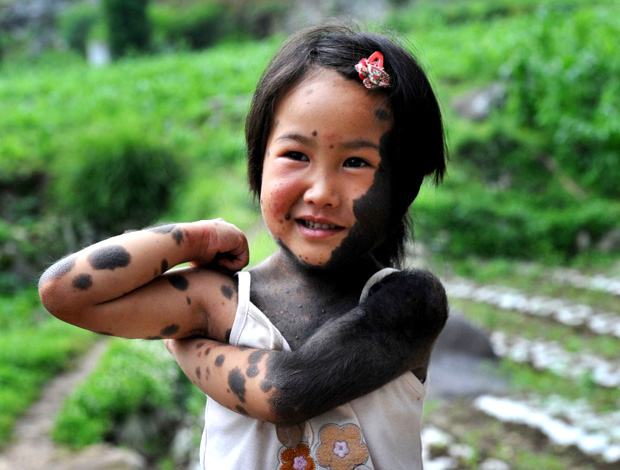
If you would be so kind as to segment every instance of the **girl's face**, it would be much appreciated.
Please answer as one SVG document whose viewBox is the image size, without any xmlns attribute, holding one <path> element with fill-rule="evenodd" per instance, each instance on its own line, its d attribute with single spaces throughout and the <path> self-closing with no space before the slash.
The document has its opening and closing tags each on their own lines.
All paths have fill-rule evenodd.
<svg viewBox="0 0 620 470">
<path fill-rule="evenodd" d="M 332 267 L 356 261 L 375 247 L 385 234 L 389 212 L 390 185 L 388 168 L 382 157 L 382 140 L 391 127 L 390 113 L 384 96 L 369 92 L 359 83 L 346 79 L 331 69 L 317 69 L 285 95 L 276 108 L 272 132 L 268 140 L 264 159 L 261 192 L 261 210 L 268 228 L 281 245 L 305 265 Z"/>
</svg>

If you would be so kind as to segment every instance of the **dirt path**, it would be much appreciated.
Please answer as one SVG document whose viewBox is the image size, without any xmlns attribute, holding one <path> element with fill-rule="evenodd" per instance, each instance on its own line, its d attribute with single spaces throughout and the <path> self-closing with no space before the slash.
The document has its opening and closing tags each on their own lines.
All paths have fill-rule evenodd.
<svg viewBox="0 0 620 470">
<path fill-rule="evenodd" d="M 13 441 L 0 456 L 0 470 L 33 470 L 41 468 L 68 468 L 56 460 L 60 454 L 52 441 L 50 435 L 55 418 L 62 406 L 64 401 L 79 383 L 83 381 L 94 368 L 107 345 L 107 340 L 97 342 L 94 347 L 83 356 L 75 368 L 58 375 L 47 384 L 40 398 L 18 422 L 15 427 Z"/>
</svg>

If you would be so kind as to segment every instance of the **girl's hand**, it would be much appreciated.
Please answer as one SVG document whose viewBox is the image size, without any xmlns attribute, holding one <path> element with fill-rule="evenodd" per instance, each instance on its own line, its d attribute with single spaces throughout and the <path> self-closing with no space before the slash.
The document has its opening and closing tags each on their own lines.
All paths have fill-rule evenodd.
<svg viewBox="0 0 620 470">
<path fill-rule="evenodd" d="M 187 224 L 184 227 L 188 236 L 188 242 L 193 264 L 199 266 L 216 264 L 232 272 L 239 271 L 249 263 L 249 250 L 247 240 L 243 232 L 233 225 L 221 219 L 203 220 Z"/>
</svg>

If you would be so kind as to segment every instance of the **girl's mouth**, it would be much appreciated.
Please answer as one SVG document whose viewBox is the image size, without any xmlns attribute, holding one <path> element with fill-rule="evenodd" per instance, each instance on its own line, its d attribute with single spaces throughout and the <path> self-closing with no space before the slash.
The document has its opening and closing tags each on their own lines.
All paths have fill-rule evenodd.
<svg viewBox="0 0 620 470">
<path fill-rule="evenodd" d="M 341 229 L 344 227 L 333 224 L 321 223 L 303 219 L 297 219 L 296 221 L 303 226 L 310 229 L 315 230 L 336 230 Z"/>
</svg>

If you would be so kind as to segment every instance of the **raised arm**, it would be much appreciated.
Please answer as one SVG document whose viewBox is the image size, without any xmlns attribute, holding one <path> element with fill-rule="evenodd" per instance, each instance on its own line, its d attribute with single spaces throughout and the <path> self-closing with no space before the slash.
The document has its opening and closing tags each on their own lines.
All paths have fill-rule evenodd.
<svg viewBox="0 0 620 470">
<path fill-rule="evenodd" d="M 336 319 L 325 324 L 298 349 L 292 352 L 259 350 L 223 345 L 216 342 L 197 340 L 171 341 L 167 345 L 190 379 L 211 397 L 228 408 L 262 420 L 277 423 L 300 422 L 377 389 L 408 370 L 426 370 L 432 347 L 447 318 L 448 307 L 444 290 L 439 280 L 426 271 L 409 271 L 392 274 L 371 289 L 371 295 L 364 303 Z"/>
<path fill-rule="evenodd" d="M 236 227 L 221 220 L 211 220 L 161 226 L 116 236 L 93 245 L 59 261 L 46 270 L 39 282 L 39 292 L 43 305 L 59 319 L 96 332 L 131 338 L 185 337 L 198 335 L 224 339 L 227 326 L 231 325 L 236 307 L 236 285 L 228 274 L 196 267 L 168 271 L 169 267 L 191 261 L 195 266 L 210 265 L 230 272 L 241 269 L 248 262 L 248 250 L 245 236 Z"/>
</svg>

